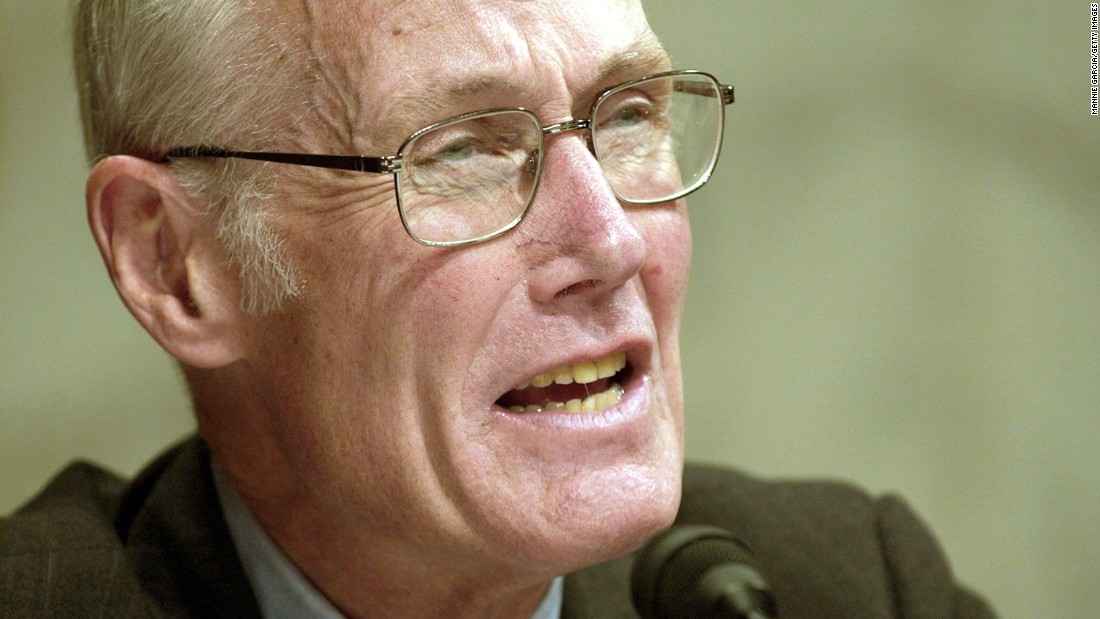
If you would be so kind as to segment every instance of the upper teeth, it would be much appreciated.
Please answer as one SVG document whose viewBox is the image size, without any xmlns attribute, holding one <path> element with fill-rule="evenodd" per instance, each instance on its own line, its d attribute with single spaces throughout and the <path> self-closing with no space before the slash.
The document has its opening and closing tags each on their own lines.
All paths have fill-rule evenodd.
<svg viewBox="0 0 1100 619">
<path fill-rule="evenodd" d="M 624 368 L 626 364 L 626 352 L 618 352 L 594 361 L 588 361 L 560 366 L 536 376 L 529 381 L 517 386 L 514 390 L 521 390 L 533 386 L 539 388 L 545 387 L 553 383 L 560 384 L 569 384 L 573 383 L 586 384 L 605 378 L 613 376 Z"/>
</svg>

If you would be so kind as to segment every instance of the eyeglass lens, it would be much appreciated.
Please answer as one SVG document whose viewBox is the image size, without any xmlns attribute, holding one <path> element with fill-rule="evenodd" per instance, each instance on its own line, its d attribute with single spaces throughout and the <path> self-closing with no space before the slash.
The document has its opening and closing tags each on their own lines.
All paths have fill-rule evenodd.
<svg viewBox="0 0 1100 619">
<path fill-rule="evenodd" d="M 406 228 L 422 242 L 446 244 L 474 240 L 508 229 L 522 217 L 535 193 L 542 164 L 543 132 L 537 117 L 521 109 L 490 112 L 442 124 L 411 139 L 403 149 L 403 165 L 398 177 L 398 198 Z M 591 134 L 595 154 L 616 197 L 627 203 L 657 203 L 677 198 L 703 185 L 713 168 L 721 138 L 723 102 L 719 86 L 708 75 L 678 74 L 651 78 L 609 91 L 600 97 L 593 110 Z"/>
</svg>

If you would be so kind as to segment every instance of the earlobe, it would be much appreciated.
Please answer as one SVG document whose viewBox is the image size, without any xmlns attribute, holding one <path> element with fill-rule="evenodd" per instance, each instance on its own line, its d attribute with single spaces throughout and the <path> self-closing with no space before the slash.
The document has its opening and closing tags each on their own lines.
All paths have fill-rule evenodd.
<svg viewBox="0 0 1100 619">
<path fill-rule="evenodd" d="M 89 175 L 86 190 L 89 223 L 115 287 L 131 313 L 164 349 L 187 365 L 209 368 L 226 365 L 240 358 L 239 341 L 242 316 L 239 307 L 239 287 L 219 254 L 217 242 L 166 166 L 134 157 L 114 156 L 100 161 Z"/>
</svg>

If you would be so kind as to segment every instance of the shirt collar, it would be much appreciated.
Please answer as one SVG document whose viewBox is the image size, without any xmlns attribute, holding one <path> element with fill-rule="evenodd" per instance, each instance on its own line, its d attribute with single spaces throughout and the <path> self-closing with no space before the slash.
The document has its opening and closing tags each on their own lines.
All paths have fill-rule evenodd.
<svg viewBox="0 0 1100 619">
<path fill-rule="evenodd" d="M 217 493 L 229 531 L 246 575 L 251 584 L 264 619 L 347 619 L 308 580 L 274 543 L 254 517 L 242 498 L 218 466 L 211 463 Z M 530 619 L 560 619 L 563 596 L 563 577 L 558 577 L 551 584 L 545 597 Z"/>
</svg>

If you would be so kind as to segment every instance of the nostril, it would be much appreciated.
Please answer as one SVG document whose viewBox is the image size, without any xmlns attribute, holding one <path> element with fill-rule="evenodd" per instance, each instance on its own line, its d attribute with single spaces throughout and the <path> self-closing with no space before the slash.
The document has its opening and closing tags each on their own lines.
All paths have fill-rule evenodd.
<svg viewBox="0 0 1100 619">
<path fill-rule="evenodd" d="M 555 298 L 560 299 L 570 295 L 599 287 L 601 282 L 596 279 L 588 279 L 571 285 L 563 289 L 556 294 Z"/>
</svg>

